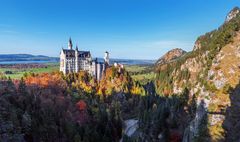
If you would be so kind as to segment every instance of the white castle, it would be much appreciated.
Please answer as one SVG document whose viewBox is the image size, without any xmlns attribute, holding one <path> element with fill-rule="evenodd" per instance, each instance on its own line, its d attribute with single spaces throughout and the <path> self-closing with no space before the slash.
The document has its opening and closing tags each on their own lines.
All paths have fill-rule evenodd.
<svg viewBox="0 0 240 142">
<path fill-rule="evenodd" d="M 93 60 L 91 55 L 90 51 L 79 51 L 77 45 L 75 50 L 72 48 L 73 46 L 71 38 L 70 37 L 68 44 L 68 49 L 63 49 L 62 47 L 62 50 L 60 54 L 60 71 L 64 73 L 65 75 L 69 73 L 76 73 L 82 70 L 86 71 L 93 76 L 98 80 L 100 80 L 105 72 L 106 69 L 109 65 L 109 54 L 106 50 L 104 58 L 104 62 L 98 62 L 97 59 Z"/>
</svg>

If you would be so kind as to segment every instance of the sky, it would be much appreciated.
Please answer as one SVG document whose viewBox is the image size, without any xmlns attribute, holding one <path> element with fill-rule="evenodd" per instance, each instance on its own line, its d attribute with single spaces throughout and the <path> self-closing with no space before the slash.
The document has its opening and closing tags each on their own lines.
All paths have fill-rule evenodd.
<svg viewBox="0 0 240 142">
<path fill-rule="evenodd" d="M 79 50 L 91 51 L 93 57 L 102 57 L 105 51 L 110 51 L 110 58 L 133 59 L 157 59 L 170 50 L 174 48 L 181 48 L 187 51 L 191 51 L 197 37 L 219 27 L 224 21 L 228 12 L 236 6 L 240 6 L 240 0 L 0 0 L 0 54 L 11 54 L 22 53 L 38 55 L 44 55 L 58 57 L 62 47 L 67 48 L 68 38 L 72 38 L 74 46 L 78 45 Z"/>
</svg>

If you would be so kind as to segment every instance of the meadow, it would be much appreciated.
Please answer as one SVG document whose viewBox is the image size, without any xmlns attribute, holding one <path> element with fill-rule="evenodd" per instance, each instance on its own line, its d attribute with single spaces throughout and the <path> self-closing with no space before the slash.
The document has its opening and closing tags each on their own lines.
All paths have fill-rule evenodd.
<svg viewBox="0 0 240 142">
<path fill-rule="evenodd" d="M 47 63 L 42 67 L 32 67 L 24 68 L 26 67 L 21 68 L 7 67 L 8 68 L 4 67 L 5 68 L 1 67 L 0 69 L 0 73 L 4 74 L 6 76 L 11 78 L 12 79 L 21 79 L 21 77 L 23 77 L 25 73 L 47 73 L 55 71 L 58 71 L 59 69 L 59 64 L 57 63 Z"/>
<path fill-rule="evenodd" d="M 38 67 L 25 66 L 18 68 L 20 67 L 11 67 L 13 66 L 7 67 L 0 67 L 0 73 L 1 73 L 12 79 L 21 79 L 21 77 L 23 77 L 25 73 L 37 73 L 35 74 L 42 73 L 48 73 L 56 71 L 60 70 L 59 69 L 59 63 L 45 63 L 47 64 L 43 64 Z M 154 79 L 155 75 L 154 73 L 151 65 L 126 65 L 125 68 L 129 73 L 131 76 L 135 81 L 139 81 L 142 84 L 144 84 L 153 79 Z"/>
<path fill-rule="evenodd" d="M 144 85 L 145 84 L 150 81 L 154 79 L 155 78 L 155 74 L 153 70 L 153 65 L 129 65 L 125 66 L 125 68 L 129 73 L 134 80 L 139 82 Z"/>
</svg>

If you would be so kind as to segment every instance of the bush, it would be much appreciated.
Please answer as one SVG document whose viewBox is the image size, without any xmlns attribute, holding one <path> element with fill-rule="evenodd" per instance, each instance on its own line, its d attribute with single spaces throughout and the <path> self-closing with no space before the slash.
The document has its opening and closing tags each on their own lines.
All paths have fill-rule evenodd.
<svg viewBox="0 0 240 142">
<path fill-rule="evenodd" d="M 11 71 L 6 71 L 3 73 L 7 75 L 8 74 L 13 74 L 13 72 Z"/>
</svg>

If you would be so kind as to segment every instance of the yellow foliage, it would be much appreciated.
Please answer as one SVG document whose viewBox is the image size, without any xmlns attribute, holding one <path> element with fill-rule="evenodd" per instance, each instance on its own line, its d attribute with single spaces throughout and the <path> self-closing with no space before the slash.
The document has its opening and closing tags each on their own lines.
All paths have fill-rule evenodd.
<svg viewBox="0 0 240 142">
<path fill-rule="evenodd" d="M 218 122 L 220 123 L 215 124 L 217 125 L 209 126 L 208 130 L 209 128 L 209 131 L 211 138 L 213 142 L 217 142 L 223 140 L 224 138 L 224 129 L 222 127 L 222 122 Z"/>
<path fill-rule="evenodd" d="M 102 95 L 112 95 L 115 91 L 116 93 L 120 92 L 129 93 L 139 95 L 143 95 L 145 91 L 144 90 L 140 85 L 136 85 L 136 84 L 124 69 L 114 68 L 116 67 L 112 67 L 107 69 L 105 74 L 103 78 L 100 82 L 98 88 L 97 94 Z"/>
</svg>

